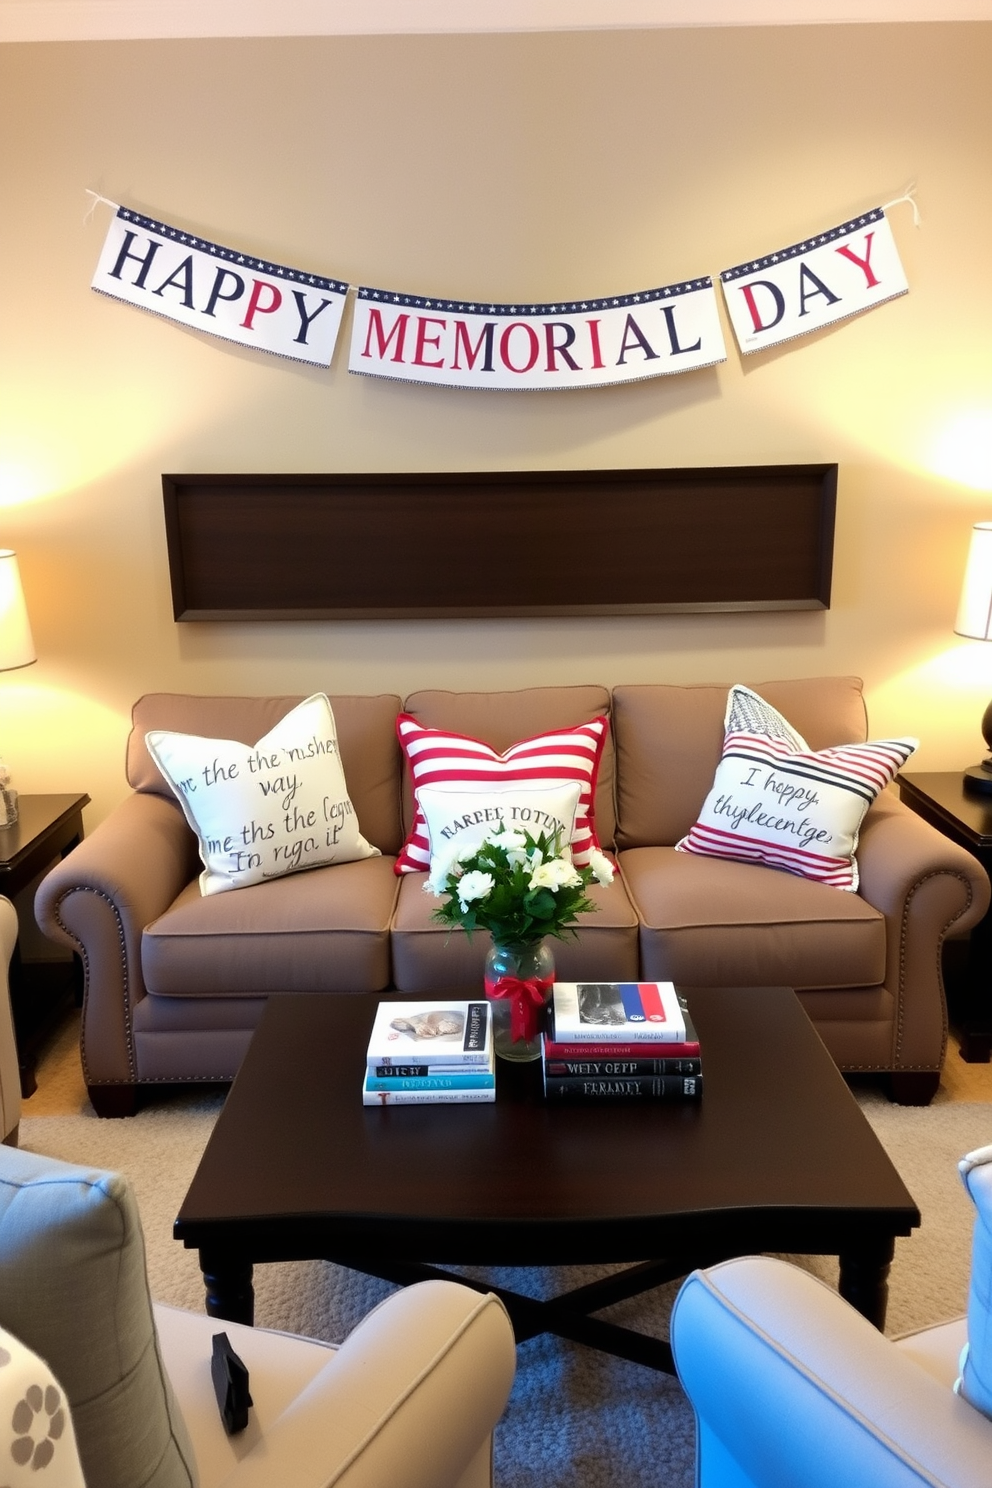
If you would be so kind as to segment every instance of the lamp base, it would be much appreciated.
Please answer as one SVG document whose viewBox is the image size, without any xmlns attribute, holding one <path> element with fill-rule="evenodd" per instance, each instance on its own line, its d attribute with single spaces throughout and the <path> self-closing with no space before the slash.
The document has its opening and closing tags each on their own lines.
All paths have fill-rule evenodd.
<svg viewBox="0 0 992 1488">
<path fill-rule="evenodd" d="M 969 767 L 963 772 L 963 783 L 966 790 L 976 794 L 985 794 L 992 795 L 992 757 L 981 764 Z"/>
</svg>

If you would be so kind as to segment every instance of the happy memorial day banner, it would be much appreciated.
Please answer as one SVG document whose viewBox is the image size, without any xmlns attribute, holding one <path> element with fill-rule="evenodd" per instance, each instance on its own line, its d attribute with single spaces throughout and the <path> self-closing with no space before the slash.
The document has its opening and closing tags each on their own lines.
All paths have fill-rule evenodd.
<svg viewBox="0 0 992 1488">
<path fill-rule="evenodd" d="M 704 277 L 624 295 L 540 304 L 502 304 L 422 296 L 363 286 L 357 289 L 348 366 L 353 373 L 443 386 L 518 390 L 593 387 L 691 371 L 725 361 L 726 352 L 712 278 Z M 92 282 L 92 289 L 215 336 L 278 355 L 322 366 L 331 364 L 349 285 L 339 280 L 261 260 L 108 202 L 116 210 Z M 883 206 L 843 224 L 720 273 L 723 296 L 740 350 L 745 355 L 791 340 L 868 310 L 909 290 Z"/>
</svg>

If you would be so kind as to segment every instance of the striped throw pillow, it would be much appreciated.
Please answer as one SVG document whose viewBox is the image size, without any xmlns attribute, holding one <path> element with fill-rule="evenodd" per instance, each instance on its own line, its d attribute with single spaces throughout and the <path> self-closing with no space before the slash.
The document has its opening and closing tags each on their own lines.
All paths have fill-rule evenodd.
<svg viewBox="0 0 992 1488">
<path fill-rule="evenodd" d="M 861 823 L 868 808 L 917 748 L 918 739 L 898 738 L 813 751 L 777 711 L 751 690 L 739 685 L 729 691 L 724 748 L 712 788 L 692 829 L 675 847 L 680 851 L 763 864 L 846 890 L 857 891 L 859 878 L 855 855 Z"/>
<path fill-rule="evenodd" d="M 456 783 L 474 786 L 481 791 L 485 785 L 500 782 L 533 782 L 551 786 L 576 782 L 580 788 L 571 843 L 573 861 L 580 867 L 588 863 L 590 853 L 600 845 L 595 831 L 594 798 L 600 760 L 609 724 L 605 715 L 567 729 L 557 730 L 517 742 L 502 755 L 478 739 L 426 727 L 410 714 L 398 715 L 397 735 L 409 765 L 414 792 L 423 787 Z M 429 869 L 430 841 L 422 810 L 417 806 L 411 830 L 395 864 L 397 874 Z"/>
</svg>

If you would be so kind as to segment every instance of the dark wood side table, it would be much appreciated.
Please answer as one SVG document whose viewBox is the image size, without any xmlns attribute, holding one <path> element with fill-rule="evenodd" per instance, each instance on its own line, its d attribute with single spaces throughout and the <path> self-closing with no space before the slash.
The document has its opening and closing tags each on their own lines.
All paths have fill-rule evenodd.
<svg viewBox="0 0 992 1488">
<path fill-rule="evenodd" d="M 992 796 L 971 792 L 964 787 L 962 771 L 900 773 L 896 782 L 903 802 L 947 837 L 973 854 L 992 876 Z M 989 1062 L 992 1051 L 992 913 L 992 909 L 971 932 L 967 967 L 959 1005 L 955 1010 L 955 1025 L 960 1037 L 962 1058 L 969 1062 Z"/>
<path fill-rule="evenodd" d="M 15 824 L 0 830 L 0 892 L 11 899 L 30 884 L 54 859 L 65 856 L 83 837 L 82 810 L 91 800 L 87 794 L 22 794 L 18 800 L 19 818 Z M 30 1096 L 36 1088 L 34 1072 L 37 1049 L 53 1026 L 78 982 L 76 962 L 23 963 L 16 946 L 10 969 L 11 1000 L 17 1037 L 22 1096 Z"/>
</svg>

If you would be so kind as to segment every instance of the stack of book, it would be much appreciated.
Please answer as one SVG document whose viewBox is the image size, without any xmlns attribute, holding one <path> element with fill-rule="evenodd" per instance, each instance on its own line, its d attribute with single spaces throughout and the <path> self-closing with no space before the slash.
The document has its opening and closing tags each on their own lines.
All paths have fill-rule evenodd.
<svg viewBox="0 0 992 1488">
<path fill-rule="evenodd" d="M 363 1105 L 494 1102 L 495 1098 L 495 1068 L 490 1004 L 485 1001 L 418 1001 L 383 1001 L 378 1006 L 367 1051 L 367 1066 L 363 1084 Z"/>
<path fill-rule="evenodd" d="M 542 1039 L 542 1056 L 545 1097 L 550 1101 L 598 1103 L 620 1100 L 700 1100 L 703 1086 L 699 1040 L 685 1001 L 671 982 L 653 983 L 555 983 L 550 1011 L 549 1032 Z"/>
</svg>

